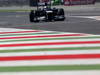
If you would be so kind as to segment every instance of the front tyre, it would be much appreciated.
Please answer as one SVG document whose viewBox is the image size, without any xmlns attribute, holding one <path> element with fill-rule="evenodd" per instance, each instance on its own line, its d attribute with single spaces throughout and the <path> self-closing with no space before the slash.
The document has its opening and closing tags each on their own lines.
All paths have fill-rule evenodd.
<svg viewBox="0 0 100 75">
<path fill-rule="evenodd" d="M 60 21 L 64 21 L 65 20 L 65 16 L 64 9 L 60 8 L 62 9 L 58 9 L 58 14 L 60 18 L 59 17 Z"/>
</svg>

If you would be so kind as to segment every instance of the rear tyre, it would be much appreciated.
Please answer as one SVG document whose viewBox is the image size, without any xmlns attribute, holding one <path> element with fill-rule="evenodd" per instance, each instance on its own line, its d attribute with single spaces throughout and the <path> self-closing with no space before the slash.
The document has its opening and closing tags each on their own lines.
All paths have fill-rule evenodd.
<svg viewBox="0 0 100 75">
<path fill-rule="evenodd" d="M 52 21 L 53 19 L 53 13 L 48 13 L 47 15 L 47 19 L 48 21 Z"/>
<path fill-rule="evenodd" d="M 35 16 L 34 11 L 33 9 L 30 13 L 29 20 L 30 18 L 30 22 L 34 22 L 34 14 Z"/>
<path fill-rule="evenodd" d="M 39 22 L 39 20 L 37 18 L 36 13 L 33 9 L 30 14 L 30 22 Z"/>
</svg>

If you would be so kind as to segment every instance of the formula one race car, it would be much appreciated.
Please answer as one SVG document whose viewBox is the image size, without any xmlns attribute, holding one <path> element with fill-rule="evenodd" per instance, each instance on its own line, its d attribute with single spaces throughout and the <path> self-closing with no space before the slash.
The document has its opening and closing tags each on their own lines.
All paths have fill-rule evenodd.
<svg viewBox="0 0 100 75">
<path fill-rule="evenodd" d="M 46 3 L 43 4 L 45 5 L 42 5 L 42 8 L 38 8 L 41 7 L 41 4 L 40 6 L 37 2 L 37 10 L 31 10 L 30 15 L 30 22 L 35 22 L 44 21 L 48 22 L 49 21 L 64 21 L 65 19 L 64 9 L 62 8 L 51 8 L 51 4 L 49 5 Z"/>
</svg>

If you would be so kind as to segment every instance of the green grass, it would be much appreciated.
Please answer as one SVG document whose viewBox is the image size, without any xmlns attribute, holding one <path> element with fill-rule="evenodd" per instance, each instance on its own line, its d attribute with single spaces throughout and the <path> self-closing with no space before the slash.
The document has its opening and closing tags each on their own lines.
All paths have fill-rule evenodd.
<svg viewBox="0 0 100 75">
<path fill-rule="evenodd" d="M 52 66 L 54 65 L 48 66 L 21 66 L 7 67 L 0 67 L 0 72 L 18 72 L 31 71 L 56 71 L 69 70 L 100 70 L 100 64 L 96 64 L 98 65 L 58 65 L 54 66 L 56 65 Z"/>
<path fill-rule="evenodd" d="M 12 10 L 8 9 L 0 9 L 0 12 L 29 12 L 31 10 L 29 9 L 21 9 L 23 10 L 20 9 L 15 9 L 17 10 L 13 9 L 15 10 L 10 9 Z"/>
</svg>

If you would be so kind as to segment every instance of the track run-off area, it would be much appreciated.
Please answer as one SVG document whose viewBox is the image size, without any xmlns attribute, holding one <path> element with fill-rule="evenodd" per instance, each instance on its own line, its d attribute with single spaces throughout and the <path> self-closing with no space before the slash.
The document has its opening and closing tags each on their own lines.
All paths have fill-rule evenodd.
<svg viewBox="0 0 100 75">
<path fill-rule="evenodd" d="M 51 74 L 55 75 L 61 75 L 63 72 L 63 75 L 69 74 L 71 75 L 75 74 L 80 75 L 82 73 L 86 75 L 95 75 L 93 74 L 99 75 L 100 73 L 100 35 L 87 34 L 83 33 L 79 33 L 63 32 L 53 31 L 35 30 L 22 29 L 8 28 L 0 28 L 0 74 L 3 75 L 23 75 L 21 74 L 28 75 L 34 75 L 32 74 L 41 75 L 39 74 L 47 75 Z"/>
<path fill-rule="evenodd" d="M 26 11 L 26 9 L 30 10 L 30 7 L 19 7 L 21 11 L 17 10 L 17 7 L 1 7 L 0 10 L 0 75 L 100 75 L 100 3 L 96 3 L 95 5 L 88 5 L 68 6 L 57 6 L 58 8 L 60 7 L 65 9 L 66 19 L 65 21 L 48 22 L 30 23 L 29 18 L 29 11 Z"/>
</svg>

